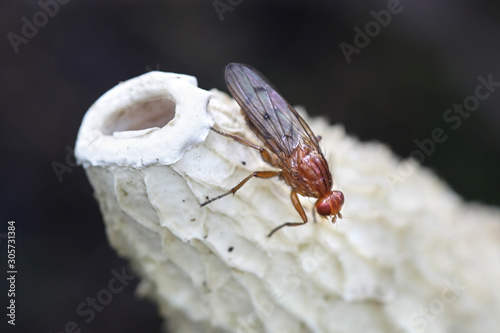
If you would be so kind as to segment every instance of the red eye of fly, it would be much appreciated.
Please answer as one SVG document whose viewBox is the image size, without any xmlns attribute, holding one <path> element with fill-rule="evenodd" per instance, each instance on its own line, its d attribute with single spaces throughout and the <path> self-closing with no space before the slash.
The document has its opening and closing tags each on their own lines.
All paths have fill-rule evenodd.
<svg viewBox="0 0 500 333">
<path fill-rule="evenodd" d="M 324 216 L 338 215 L 341 217 L 340 211 L 344 203 L 344 197 L 342 191 L 332 191 L 326 195 L 317 200 L 315 207 L 319 215 Z"/>
<path fill-rule="evenodd" d="M 330 216 L 332 213 L 330 205 L 326 202 L 321 202 L 316 208 L 319 215 L 326 216 Z"/>
</svg>

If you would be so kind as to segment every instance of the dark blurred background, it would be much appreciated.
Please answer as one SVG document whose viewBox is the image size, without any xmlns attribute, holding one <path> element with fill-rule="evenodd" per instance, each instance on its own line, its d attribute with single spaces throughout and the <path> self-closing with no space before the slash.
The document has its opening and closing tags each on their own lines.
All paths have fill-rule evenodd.
<svg viewBox="0 0 500 333">
<path fill-rule="evenodd" d="M 414 141 L 428 139 L 435 128 L 442 128 L 447 136 L 445 143 L 436 144 L 434 153 L 425 157 L 423 164 L 432 169 L 466 200 L 500 205 L 500 88 L 492 93 L 454 129 L 442 118 L 446 111 L 475 93 L 479 75 L 500 83 L 500 6 L 498 1 L 405 0 L 396 6 L 394 1 L 252 1 L 248 0 L 192 1 L 35 1 L 4 1 L 0 4 L 1 28 L 0 56 L 1 84 L 0 242 L 1 275 L 5 276 L 7 249 L 6 236 L 8 220 L 16 222 L 17 275 L 16 288 L 16 331 L 62 332 L 71 320 L 84 332 L 158 332 L 161 322 L 153 305 L 134 296 L 138 278 L 133 280 L 87 323 L 88 316 L 77 315 L 77 307 L 106 288 L 115 271 L 120 272 L 127 264 L 108 246 L 101 216 L 83 169 L 75 166 L 72 151 L 82 118 L 93 102 L 117 83 L 155 69 L 197 76 L 200 88 L 226 90 L 222 70 L 228 62 L 245 62 L 265 73 L 292 104 L 305 105 L 310 114 L 326 116 L 331 122 L 343 124 L 348 133 L 365 141 L 382 141 L 404 159 L 418 148 Z M 0 328 L 5 325 L 6 285 L 2 276 L 2 309 Z M 370 41 L 357 34 L 356 27 L 371 34 Z M 352 51 L 346 58 L 340 43 Z M 374 23 L 376 15 L 382 23 Z"/>
</svg>

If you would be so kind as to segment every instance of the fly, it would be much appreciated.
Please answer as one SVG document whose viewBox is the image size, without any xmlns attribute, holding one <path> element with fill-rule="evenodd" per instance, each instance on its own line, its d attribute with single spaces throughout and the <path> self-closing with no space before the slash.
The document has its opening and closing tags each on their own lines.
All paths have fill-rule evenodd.
<svg viewBox="0 0 500 333">
<path fill-rule="evenodd" d="M 297 195 L 316 198 L 315 208 L 318 214 L 334 223 L 337 217 L 342 218 L 340 211 L 344 202 L 344 194 L 340 191 L 332 190 L 333 180 L 327 163 L 319 146 L 320 137 L 316 137 L 306 122 L 298 113 L 281 95 L 269 80 L 252 67 L 244 64 L 230 63 L 225 70 L 225 80 L 230 92 L 239 105 L 249 127 L 264 144 L 264 148 L 241 137 L 212 128 L 216 133 L 230 138 L 244 145 L 255 149 L 259 151 L 264 161 L 281 171 L 255 171 L 230 190 L 201 204 L 203 206 L 237 191 L 251 178 L 267 178 L 278 177 L 291 187 L 290 197 L 294 207 L 302 219 L 302 222 L 286 222 L 273 229 L 267 236 L 271 237 L 276 231 L 286 226 L 297 226 L 305 224 L 309 221 Z"/>
</svg>

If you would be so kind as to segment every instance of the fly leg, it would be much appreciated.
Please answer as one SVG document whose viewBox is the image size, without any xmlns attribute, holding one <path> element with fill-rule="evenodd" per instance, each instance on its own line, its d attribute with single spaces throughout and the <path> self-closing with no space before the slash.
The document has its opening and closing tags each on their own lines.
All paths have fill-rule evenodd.
<svg viewBox="0 0 500 333">
<path fill-rule="evenodd" d="M 281 171 L 255 171 L 243 180 L 237 185 L 228 191 L 214 198 L 208 200 L 199 205 L 202 207 L 208 204 L 226 196 L 227 195 L 236 193 L 245 183 L 254 177 L 259 178 L 270 178 L 278 176 L 281 174 Z M 245 146 L 258 150 L 265 162 L 271 163 L 274 159 L 278 159 L 274 155 L 265 148 L 257 145 L 251 142 L 246 139 L 233 134 L 228 133 L 224 132 L 212 127 L 211 130 L 218 134 L 226 136 Z"/>
<path fill-rule="evenodd" d="M 254 172 L 244 179 L 236 186 L 227 192 L 223 194 L 208 200 L 200 205 L 202 207 L 214 201 L 224 197 L 230 194 L 233 194 L 237 191 L 249 180 L 254 177 L 259 178 L 270 178 L 281 175 L 281 171 L 258 171 Z M 267 162 L 272 160 L 271 153 L 265 148 L 257 145 L 251 142 L 244 138 L 239 137 L 239 136 L 224 132 L 214 128 L 210 128 L 215 132 L 219 134 L 230 138 L 234 140 L 243 145 L 259 150 L 260 153 L 263 159 Z"/>
<path fill-rule="evenodd" d="M 263 147 L 257 145 L 244 138 L 240 137 L 236 135 L 224 132 L 219 130 L 212 127 L 211 130 L 219 134 L 230 138 L 236 141 L 241 144 L 257 150 L 260 152 L 261 156 L 266 163 L 270 164 L 275 167 L 280 167 L 278 157 L 267 149 Z"/>
<path fill-rule="evenodd" d="M 281 225 L 273 229 L 268 235 L 268 237 L 270 237 L 277 231 L 282 228 L 286 226 L 299 226 L 307 223 L 308 221 L 307 217 L 298 197 L 297 192 L 294 191 L 296 190 L 292 190 L 290 195 L 291 199 L 292 202 L 295 208 L 301 217 L 303 221 L 304 222 L 288 222 Z"/>
<path fill-rule="evenodd" d="M 262 153 L 262 151 L 265 151 L 266 149 L 251 142 L 246 139 L 233 134 L 228 133 L 224 132 L 212 127 L 213 128 L 210 129 L 219 134 L 230 138 L 238 142 L 239 143 L 244 145 L 258 150 Z"/>
<path fill-rule="evenodd" d="M 257 145 L 244 138 L 240 137 L 236 135 L 224 132 L 219 130 L 212 127 L 213 128 L 210 129 L 219 134 L 230 138 L 234 140 L 243 145 L 250 147 L 259 151 L 264 161 L 276 167 L 280 167 L 277 164 L 278 159 L 275 154 L 272 153 L 267 149 L 263 147 Z"/>
<path fill-rule="evenodd" d="M 254 172 L 244 179 L 237 185 L 227 192 L 223 194 L 213 198 L 199 205 L 202 206 L 202 207 L 214 201 L 222 198 L 230 194 L 234 194 L 237 191 L 249 180 L 254 177 L 261 178 L 271 178 L 280 175 L 281 171 L 256 171 L 258 172 Z"/>
<path fill-rule="evenodd" d="M 312 213 L 313 218 L 313 222 L 315 223 L 317 222 L 316 215 L 316 211 L 314 205 L 312 208 L 311 214 Z"/>
</svg>

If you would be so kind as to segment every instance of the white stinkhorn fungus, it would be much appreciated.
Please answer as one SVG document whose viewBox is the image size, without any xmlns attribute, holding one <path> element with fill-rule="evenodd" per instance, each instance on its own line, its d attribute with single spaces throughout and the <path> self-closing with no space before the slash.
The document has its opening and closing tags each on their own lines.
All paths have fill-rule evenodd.
<svg viewBox="0 0 500 333">
<path fill-rule="evenodd" d="M 76 156 L 85 168 L 103 214 L 109 240 L 120 255 L 128 259 L 141 277 L 140 292 L 155 301 L 171 332 L 497 332 L 500 322 L 500 209 L 465 202 L 431 172 L 416 165 L 398 160 L 384 145 L 373 143 L 362 143 L 346 135 L 340 126 L 328 126 L 324 119 L 309 119 L 309 123 L 321 141 L 334 172 L 335 186 L 345 193 L 344 218 L 334 225 L 320 219 L 302 226 L 284 228 L 270 238 L 266 237 L 270 230 L 286 221 L 301 221 L 289 198 L 289 188 L 280 180 L 253 179 L 234 195 L 223 198 L 200 209 L 199 203 L 228 190 L 253 171 L 270 170 L 257 152 L 208 130 L 214 123 L 220 129 L 258 141 L 246 126 L 236 102 L 217 90 L 209 92 L 198 88 L 195 77 L 169 73 L 151 72 L 118 85 L 99 99 L 88 111 L 81 126 L 76 146 Z M 314 201 L 301 198 L 309 216 Z"/>
</svg>

